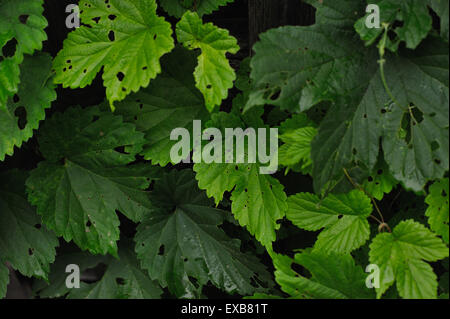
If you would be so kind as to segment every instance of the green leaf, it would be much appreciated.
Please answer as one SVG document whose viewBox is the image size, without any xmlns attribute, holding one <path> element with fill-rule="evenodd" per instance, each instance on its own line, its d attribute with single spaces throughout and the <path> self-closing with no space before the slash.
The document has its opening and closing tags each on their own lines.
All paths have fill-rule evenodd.
<svg viewBox="0 0 450 319">
<path fill-rule="evenodd" d="M 397 289 L 401 297 L 409 299 L 426 299 L 437 298 L 437 278 L 433 271 L 432 267 L 424 261 L 433 262 L 448 257 L 449 252 L 444 243 L 429 230 L 421 224 L 409 219 L 400 223 L 394 228 L 392 233 L 382 233 L 377 235 L 373 240 L 370 246 L 370 262 L 380 267 L 380 287 L 377 291 L 377 298 L 381 297 L 388 288 L 396 281 Z"/>
<path fill-rule="evenodd" d="M 392 176 L 386 163 L 384 161 L 377 164 L 374 169 L 372 173 L 367 177 L 362 184 L 362 188 L 373 197 L 378 200 L 382 200 L 385 194 L 389 194 L 392 190 L 398 183 Z"/>
<path fill-rule="evenodd" d="M 424 214 L 428 217 L 428 223 L 430 224 L 430 228 L 437 234 L 440 235 L 445 243 L 449 244 L 449 180 L 450 179 L 446 178 L 436 182 L 430 186 L 428 195 L 425 200 L 425 201 L 429 206 Z"/>
<path fill-rule="evenodd" d="M 314 246 L 314 251 L 332 252 L 341 253 L 348 253 L 362 246 L 369 238 L 370 233 L 369 224 L 366 218 L 372 213 L 372 207 L 370 199 L 361 191 L 355 190 L 347 194 L 330 195 L 321 201 L 316 195 L 307 193 L 299 193 L 288 198 L 288 209 L 286 216 L 293 224 L 300 228 L 310 231 L 324 230 L 320 233 Z"/>
<path fill-rule="evenodd" d="M 429 4 L 434 11 L 438 14 L 440 18 L 441 36 L 448 41 L 449 39 L 449 2 L 445 0 L 429 0 Z"/>
<path fill-rule="evenodd" d="M 225 192 L 231 192 L 232 211 L 241 226 L 245 226 L 263 245 L 268 245 L 276 239 L 275 232 L 281 226 L 276 222 L 283 218 L 287 209 L 286 198 L 283 185 L 272 176 L 260 173 L 261 163 L 248 163 L 248 153 L 244 153 L 244 163 L 226 163 L 226 158 L 220 158 L 220 163 L 215 162 L 208 164 L 204 162 L 195 164 L 194 169 L 200 190 L 204 189 L 209 197 L 213 197 L 217 204 L 222 200 Z M 212 115 L 212 119 L 205 125 L 225 131 L 227 127 L 246 129 L 246 125 L 243 120 L 233 113 L 220 112 Z M 250 114 L 246 121 L 258 122 Z M 225 145 L 227 141 L 223 141 L 221 145 Z"/>
<path fill-rule="evenodd" d="M 327 254 L 323 252 L 318 251 L 310 253 L 305 252 L 295 255 L 294 261 L 285 256 L 271 254 L 274 262 L 276 280 L 284 291 L 294 298 L 303 299 L 363 299 L 372 298 L 372 291 L 366 287 L 365 283 L 366 275 L 361 267 L 355 265 L 353 258 L 349 255 L 342 255 L 333 253 Z M 311 275 L 310 279 L 295 272 L 291 267 L 293 263 L 300 265 L 306 268 Z"/>
<path fill-rule="evenodd" d="M 173 16 L 177 18 L 181 18 L 185 12 L 189 10 L 194 11 L 201 17 L 206 14 L 209 14 L 217 10 L 222 6 L 225 6 L 229 3 L 233 2 L 235 0 L 160 0 L 161 6 L 166 12 Z"/>
<path fill-rule="evenodd" d="M 80 5 L 82 22 L 87 25 L 82 26 L 69 34 L 68 38 L 64 42 L 63 48 L 58 54 L 54 62 L 56 73 L 55 81 L 71 88 L 83 88 L 91 83 L 103 67 L 103 79 L 106 90 L 106 94 L 112 108 L 114 110 L 114 102 L 123 100 L 131 92 L 136 92 L 142 87 L 146 87 L 161 71 L 159 60 L 163 55 L 171 51 L 174 47 L 171 25 L 156 14 L 157 6 L 155 0 L 134 1 L 130 0 L 111 0 L 107 2 L 100 0 L 81 0 Z"/>
<path fill-rule="evenodd" d="M 33 54 L 35 50 L 41 50 L 43 41 L 47 40 L 47 34 L 43 31 L 47 26 L 47 21 L 43 15 L 43 0 L 2 0 L 0 3 L 0 110 L 4 108 L 8 97 L 16 93 L 18 89 L 20 71 L 19 66 L 23 60 L 24 54 Z"/>
<path fill-rule="evenodd" d="M 19 147 L 33 135 L 33 130 L 38 128 L 39 122 L 45 118 L 45 109 L 50 107 L 52 101 L 56 100 L 55 86 L 51 76 L 51 57 L 47 54 L 37 54 L 33 56 L 27 56 L 20 67 L 21 77 L 21 81 L 18 92 L 14 96 L 9 98 L 4 109 L 0 106 L 0 161 L 4 159 L 6 155 L 13 155 L 15 146 Z"/>
<path fill-rule="evenodd" d="M 258 278 L 265 281 L 266 274 L 265 270 L 254 257 L 240 252 L 240 241 L 231 239 L 218 227 L 226 218 L 226 212 L 210 207 L 211 202 L 196 186 L 196 182 L 191 171 L 186 170 L 178 172 L 173 170 L 156 183 L 152 198 L 159 203 L 157 209 L 146 215 L 144 221 L 140 224 L 135 238 L 137 254 L 143 268 L 148 270 L 151 278 L 158 280 L 163 287 L 168 287 L 171 292 L 179 298 L 190 298 L 199 297 L 202 287 L 209 281 L 217 287 L 231 294 L 236 293 L 243 295 L 249 295 L 259 290 L 250 284 L 251 278 Z"/>
<path fill-rule="evenodd" d="M 284 144 L 280 146 L 278 157 L 279 155 L 279 163 L 291 169 L 297 170 L 297 166 L 302 173 L 309 173 L 312 165 L 311 154 L 311 144 L 313 139 L 317 133 L 317 130 L 314 123 L 308 119 L 304 114 L 296 114 L 291 118 L 282 123 L 280 128 L 281 132 L 280 139 Z"/>
<path fill-rule="evenodd" d="M 205 99 L 206 108 L 211 111 L 225 99 L 228 95 L 228 90 L 233 87 L 233 82 L 236 78 L 235 72 L 230 65 L 225 53 L 230 53 L 234 54 L 239 51 L 239 47 L 235 38 L 229 35 L 227 30 L 218 28 L 211 23 L 203 24 L 201 19 L 196 13 L 190 12 L 186 12 L 178 23 L 176 29 L 177 38 L 183 45 L 191 50 L 200 49 L 201 53 L 198 57 L 198 65 L 194 72 L 194 76 L 196 81 L 196 86 L 202 93 Z"/>
<path fill-rule="evenodd" d="M 173 128 L 187 128 L 192 135 L 192 126 L 193 120 L 204 120 L 208 119 L 208 113 L 205 109 L 202 95 L 195 87 L 194 79 L 192 75 L 196 62 L 194 53 L 178 46 L 174 51 L 160 59 L 163 66 L 163 73 L 156 78 L 147 88 L 141 90 L 136 94 L 132 94 L 122 102 L 118 103 L 116 113 L 122 115 L 126 122 L 133 122 L 138 130 L 145 133 L 146 142 L 141 153 L 147 160 L 151 160 L 153 164 L 164 166 L 171 162 L 170 153 L 171 149 L 176 142 L 169 139 Z"/>
<path fill-rule="evenodd" d="M 308 27 L 297 27 L 287 26 L 270 30 L 260 35 L 260 41 L 253 46 L 255 54 L 251 61 L 251 77 L 254 87 L 246 106 L 246 111 L 255 106 L 267 104 L 277 106 L 283 109 L 293 112 L 305 111 L 319 102 L 337 94 L 345 94 L 354 87 L 339 82 L 351 80 L 352 73 L 335 71 L 343 68 L 350 69 L 354 61 L 349 64 L 349 60 L 366 54 L 360 47 L 353 31 L 352 19 L 360 13 L 364 12 L 364 7 L 359 0 L 346 1 L 345 3 L 338 3 L 334 1 L 326 0 L 321 2 L 317 1 L 311 1 L 314 6 L 318 7 L 316 14 L 316 24 Z"/>
<path fill-rule="evenodd" d="M 4 262 L 0 259 L 0 299 L 4 298 L 6 296 L 7 288 L 7 287 L 9 283 L 9 270 L 6 266 Z"/>
<path fill-rule="evenodd" d="M 28 197 L 31 203 L 36 206 L 46 225 L 67 241 L 73 240 L 80 248 L 86 249 L 95 254 L 116 254 L 117 249 L 116 242 L 119 237 L 119 221 L 116 209 L 133 221 L 138 222 L 144 213 L 152 207 L 148 195 L 144 190 L 150 185 L 151 179 L 157 177 L 157 169 L 148 165 L 131 164 L 135 159 L 135 154 L 139 152 L 144 141 L 143 134 L 136 131 L 133 124 L 123 122 L 121 117 L 107 112 L 101 112 L 96 106 L 85 109 L 71 108 L 64 113 L 57 113 L 45 123 L 40 132 L 39 138 L 40 150 L 46 160 L 38 165 L 27 181 Z"/>
<path fill-rule="evenodd" d="M 449 101 L 448 78 L 448 47 L 441 42 L 430 41 L 426 43 L 407 59 L 392 59 L 386 66 L 387 70 L 386 74 L 388 85 L 398 102 L 387 107 L 379 120 L 384 129 L 382 144 L 386 160 L 394 177 L 403 183 L 405 187 L 417 191 L 422 190 L 427 181 L 442 178 L 444 174 L 449 168 Z M 437 66 L 440 61 L 447 61 Z"/>
<path fill-rule="evenodd" d="M 432 28 L 432 19 L 428 9 L 427 2 L 422 0 L 404 0 L 400 1 L 394 0 L 372 0 L 368 3 L 378 5 L 380 9 L 380 24 L 386 23 L 391 25 L 391 29 L 397 34 L 398 40 L 406 42 L 406 48 L 415 49 L 428 35 Z M 383 28 L 376 28 L 368 29 L 365 25 L 368 14 L 356 22 L 355 26 L 356 30 L 367 45 L 371 45 L 383 31 Z M 396 26 L 396 21 L 402 22 Z"/>
<path fill-rule="evenodd" d="M 58 240 L 54 234 L 41 225 L 40 219 L 33 208 L 29 204 L 26 199 L 24 187 L 27 173 L 16 170 L 0 173 L 0 263 L 9 262 L 14 269 L 19 271 L 24 276 L 47 279 L 50 268 L 50 264 L 54 262 L 56 253 L 55 248 L 58 244 Z"/>
<path fill-rule="evenodd" d="M 94 283 L 81 283 L 80 289 L 72 289 L 68 296 L 69 299 L 159 299 L 162 294 L 160 286 L 149 278 L 145 271 L 140 268 L 139 263 L 133 250 L 131 242 L 129 242 L 119 244 L 119 259 L 109 257 L 106 263 L 107 267 L 105 272 L 100 280 Z"/>
<path fill-rule="evenodd" d="M 101 263 L 106 264 L 113 260 L 109 256 L 93 255 L 87 252 L 81 252 L 79 249 L 70 247 L 68 250 L 60 251 L 55 262 L 51 266 L 48 281 L 40 280 L 33 282 L 32 289 L 34 294 L 40 298 L 59 298 L 67 296 L 72 289 L 67 287 L 66 282 L 69 273 L 65 272 L 68 265 L 77 265 L 80 270 L 80 275 L 83 279 L 83 273 L 89 269 L 93 269 Z"/>
</svg>

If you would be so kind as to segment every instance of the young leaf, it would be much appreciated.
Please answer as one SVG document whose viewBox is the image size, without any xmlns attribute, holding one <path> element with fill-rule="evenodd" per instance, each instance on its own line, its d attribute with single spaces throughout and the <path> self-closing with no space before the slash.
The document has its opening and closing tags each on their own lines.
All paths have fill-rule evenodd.
<svg viewBox="0 0 450 319">
<path fill-rule="evenodd" d="M 47 40 L 47 34 L 43 31 L 47 26 L 47 21 L 43 15 L 43 0 L 2 0 L 0 3 L 0 110 L 4 108 L 8 97 L 16 93 L 18 89 L 20 71 L 19 66 L 23 60 L 24 54 L 33 54 L 35 50 L 41 50 L 43 41 Z"/>
<path fill-rule="evenodd" d="M 299 169 L 303 173 L 309 173 L 312 165 L 311 154 L 311 144 L 313 139 L 317 133 L 316 125 L 303 114 L 296 114 L 291 118 L 282 123 L 280 129 L 281 130 L 280 139 L 284 144 L 280 146 L 278 157 L 279 155 L 279 163 L 295 171 Z"/>
<path fill-rule="evenodd" d="M 315 195 L 307 193 L 301 193 L 288 197 L 288 209 L 286 216 L 293 224 L 300 228 L 310 231 L 316 231 L 324 228 L 324 230 L 320 233 L 314 246 L 314 251 L 318 251 L 342 253 L 348 253 L 362 246 L 369 238 L 370 233 L 369 224 L 366 218 L 372 213 L 372 205 L 370 199 L 361 191 L 355 190 L 347 194 L 331 195 L 321 200 Z"/>
<path fill-rule="evenodd" d="M 232 192 L 232 211 L 241 226 L 245 226 L 263 245 L 268 245 L 276 239 L 275 232 L 281 226 L 276 222 L 284 217 L 287 207 L 283 185 L 275 178 L 267 174 L 260 174 L 261 163 L 227 163 L 223 153 L 220 162 L 208 164 L 204 162 L 195 164 L 194 168 L 200 189 L 205 189 L 209 197 L 214 197 L 217 205 L 222 200 L 225 192 Z M 246 129 L 244 121 L 233 113 L 220 112 L 212 115 L 212 119 L 205 126 L 218 128 L 224 132 L 226 127 L 241 128 Z M 246 120 L 256 122 L 255 118 L 249 115 Z M 246 152 L 243 158 L 248 158 Z M 241 154 L 235 154 L 237 158 Z M 222 145 L 226 144 L 225 140 Z"/>
<path fill-rule="evenodd" d="M 133 122 L 138 130 L 145 133 L 146 142 L 141 153 L 147 160 L 151 160 L 153 165 L 165 166 L 172 161 L 170 155 L 171 149 L 176 142 L 170 140 L 171 131 L 175 128 L 187 128 L 192 135 L 192 128 L 193 120 L 204 120 L 208 119 L 208 113 L 205 109 L 202 95 L 195 87 L 194 79 L 192 75 L 196 63 L 195 54 L 178 46 L 174 51 L 160 59 L 163 67 L 163 73 L 156 78 L 147 88 L 141 90 L 136 94 L 132 94 L 122 102 L 118 103 L 116 113 L 124 117 L 125 122 Z"/>
<path fill-rule="evenodd" d="M 198 58 L 198 65 L 194 72 L 194 76 L 196 81 L 196 86 L 202 93 L 205 99 L 206 108 L 211 112 L 216 106 L 221 104 L 221 101 L 227 97 L 229 88 L 232 88 L 236 76 L 235 72 L 230 65 L 225 53 L 230 53 L 234 54 L 239 51 L 239 47 L 235 38 L 229 35 L 227 30 L 218 28 L 211 23 L 204 24 L 197 14 L 192 12 L 186 12 L 178 23 L 176 30 L 177 38 L 183 45 L 191 50 L 200 49 L 201 53 Z"/>
<path fill-rule="evenodd" d="M 68 38 L 64 42 L 64 46 L 55 59 L 54 66 L 56 73 L 55 81 L 71 88 L 83 88 L 91 83 L 103 67 L 103 78 L 107 97 L 113 110 L 115 101 L 121 101 L 131 92 L 136 92 L 142 87 L 146 87 L 161 71 L 159 60 L 163 55 L 171 51 L 174 47 L 171 25 L 156 14 L 157 6 L 155 0 L 134 1 L 130 0 L 82 0 L 80 4 L 81 18 L 84 25 L 69 34 Z"/>
<path fill-rule="evenodd" d="M 395 186 L 396 186 L 398 182 L 392 176 L 386 163 L 383 161 L 382 163 L 378 163 L 375 167 L 373 171 L 362 184 L 362 188 L 373 197 L 378 200 L 382 200 L 385 194 L 390 193 Z"/>
<path fill-rule="evenodd" d="M 0 161 L 4 159 L 5 155 L 12 155 L 14 151 L 14 147 L 19 147 L 33 135 L 33 130 L 38 128 L 39 122 L 45 118 L 45 109 L 50 107 L 52 101 L 56 99 L 55 87 L 51 75 L 51 57 L 47 54 L 40 53 L 33 56 L 27 56 L 20 67 L 21 73 L 20 77 L 21 81 L 18 92 L 14 96 L 9 98 L 4 108 L 0 107 Z"/>
<path fill-rule="evenodd" d="M 271 255 L 276 269 L 275 274 L 276 280 L 284 292 L 288 293 L 291 297 L 301 299 L 308 299 L 312 298 L 317 299 L 364 299 L 373 298 L 372 291 L 366 287 L 365 282 L 367 274 L 364 273 L 362 268 L 356 265 L 351 255 L 341 255 L 333 253 L 327 254 L 323 252 L 317 251 L 312 253 L 305 252 L 295 255 L 295 259 L 293 260 L 286 256 L 279 255 L 272 253 Z M 306 268 L 311 275 L 310 279 L 295 272 L 291 267 L 293 263 L 300 265 Z"/>
<path fill-rule="evenodd" d="M 166 12 L 173 16 L 177 18 L 181 18 L 185 12 L 189 10 L 194 11 L 201 17 L 206 14 L 209 14 L 217 10 L 222 6 L 224 6 L 234 1 L 235 0 L 160 0 L 161 6 Z"/>
<path fill-rule="evenodd" d="M 56 253 L 55 247 L 58 247 L 58 241 L 55 235 L 42 226 L 40 219 L 33 208 L 27 203 L 24 186 L 27 175 L 25 172 L 15 170 L 6 172 L 0 174 L 0 273 L 5 262 L 9 262 L 14 269 L 19 271 L 24 276 L 47 279 L 50 268 L 50 264 L 54 262 Z M 1 293 L 6 287 L 1 284 L 6 282 L 0 279 L 0 297 L 5 294 Z"/>
<path fill-rule="evenodd" d="M 157 177 L 157 168 L 146 165 L 131 164 L 135 159 L 135 154 L 139 152 L 144 141 L 143 134 L 136 131 L 133 124 L 123 123 L 122 118 L 107 112 L 100 112 L 96 106 L 86 109 L 72 108 L 63 113 L 57 113 L 45 123 L 40 132 L 39 139 L 40 149 L 46 161 L 40 163 L 27 180 L 28 196 L 31 203 L 37 206 L 37 210 L 46 225 L 67 241 L 73 240 L 81 249 L 86 249 L 95 254 L 116 254 L 117 249 L 116 242 L 119 237 L 119 221 L 116 209 L 137 223 L 152 206 L 145 190 L 149 186 L 151 179 Z"/>
<path fill-rule="evenodd" d="M 417 299 L 421 298 L 428 299 L 437 298 L 437 289 L 438 285 L 436 276 L 433 271 L 432 267 L 424 261 L 433 262 L 448 257 L 449 253 L 448 249 L 443 242 L 424 226 L 412 220 L 401 221 L 394 229 L 392 233 L 382 233 L 377 235 L 373 240 L 370 246 L 370 262 L 379 266 L 380 270 L 380 287 L 377 291 L 377 296 L 379 299 L 396 280 L 397 289 L 401 297 L 411 299 Z"/>
<path fill-rule="evenodd" d="M 251 294 L 259 290 L 250 284 L 252 278 L 266 279 L 266 272 L 256 259 L 247 254 L 240 253 L 240 240 L 232 240 L 218 227 L 225 219 L 226 212 L 210 207 L 211 202 L 196 186 L 196 182 L 191 171 L 186 170 L 179 172 L 174 170 L 156 183 L 152 198 L 159 203 L 157 209 L 147 214 L 143 221 L 138 227 L 138 231 L 135 238 L 137 254 L 143 268 L 148 270 L 151 278 L 158 280 L 163 287 L 168 287 L 170 291 L 179 298 L 189 298 L 198 297 L 203 287 L 209 280 L 217 287 L 231 294 L 236 293 L 244 295 Z"/>
<path fill-rule="evenodd" d="M 426 198 L 425 201 L 429 206 L 424 214 L 428 217 L 428 223 L 430 224 L 430 228 L 437 234 L 440 235 L 445 243 L 449 244 L 449 180 L 450 179 L 446 178 L 436 182 L 430 186 L 429 190 L 429 194 Z"/>
</svg>

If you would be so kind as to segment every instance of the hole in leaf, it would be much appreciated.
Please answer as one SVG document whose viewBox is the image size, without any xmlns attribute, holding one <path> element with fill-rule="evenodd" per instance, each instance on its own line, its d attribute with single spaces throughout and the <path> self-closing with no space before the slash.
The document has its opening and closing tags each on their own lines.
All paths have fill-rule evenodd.
<svg viewBox="0 0 450 319">
<path fill-rule="evenodd" d="M 27 14 L 23 15 L 20 15 L 19 18 L 20 23 L 25 24 L 26 24 L 29 17 L 29 15 L 25 15 Z"/>
<path fill-rule="evenodd" d="M 114 31 L 111 30 L 108 34 L 108 37 L 110 41 L 115 41 L 115 35 Z"/>
<path fill-rule="evenodd" d="M 41 229 L 42 225 L 41 224 L 38 224 L 34 225 L 34 228 L 39 229 L 37 230 Z"/>
<path fill-rule="evenodd" d="M 380 168 L 377 172 L 378 175 L 382 175 L 383 174 L 383 170 L 381 169 Z"/>
<path fill-rule="evenodd" d="M 14 103 L 18 103 L 20 100 L 19 96 L 16 94 L 13 96 L 13 101 Z"/>
<path fill-rule="evenodd" d="M 2 55 L 6 58 L 14 56 L 17 48 L 17 40 L 14 38 L 10 40 L 3 46 L 2 51 Z"/>
<path fill-rule="evenodd" d="M 125 146 L 119 146 L 121 147 L 116 147 L 114 150 L 119 153 L 123 154 L 127 154 L 125 151 Z"/>
<path fill-rule="evenodd" d="M 119 285 L 125 285 L 125 280 L 122 278 L 118 277 L 117 279 L 116 277 L 116 283 Z"/>
<path fill-rule="evenodd" d="M 124 73 L 120 72 L 117 74 L 118 81 L 119 80 L 121 82 L 122 82 L 125 76 Z"/>
<path fill-rule="evenodd" d="M 29 248 L 28 251 L 29 256 L 32 256 L 34 253 L 34 249 L 33 248 Z"/>
<path fill-rule="evenodd" d="M 162 256 L 163 255 L 164 255 L 165 250 L 165 246 L 163 245 L 161 245 L 159 249 L 158 255 Z"/>
<path fill-rule="evenodd" d="M 438 149 L 439 147 L 439 143 L 437 141 L 433 141 L 431 144 L 431 148 L 433 152 L 434 151 Z"/>
<path fill-rule="evenodd" d="M 23 130 L 27 124 L 27 112 L 25 108 L 26 107 L 20 106 L 22 107 L 17 108 L 14 113 L 17 118 L 18 116 L 18 125 L 21 131 L 22 130 Z"/>
<path fill-rule="evenodd" d="M 96 17 L 92 18 L 92 20 L 98 24 L 101 18 L 99 17 Z"/>
<path fill-rule="evenodd" d="M 116 19 L 117 18 L 116 15 L 112 14 L 108 16 L 108 20 L 109 19 L 112 21 Z"/>
</svg>

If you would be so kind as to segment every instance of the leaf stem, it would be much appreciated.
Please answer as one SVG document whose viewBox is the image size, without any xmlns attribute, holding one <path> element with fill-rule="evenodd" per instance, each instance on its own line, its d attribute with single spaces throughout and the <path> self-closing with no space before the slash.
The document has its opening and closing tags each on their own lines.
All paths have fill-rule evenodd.
<svg viewBox="0 0 450 319">
<path fill-rule="evenodd" d="M 382 230 L 383 228 L 387 228 L 390 233 L 390 228 L 386 222 L 385 223 L 384 218 L 373 196 L 366 191 L 363 187 L 355 182 L 350 175 L 347 170 L 347 169 L 344 168 L 344 173 L 347 178 L 354 187 L 362 191 L 370 198 L 372 202 L 374 207 L 381 219 L 381 220 L 372 215 L 370 215 L 370 217 L 377 221 L 380 225 L 378 230 Z"/>
<path fill-rule="evenodd" d="M 380 59 L 378 62 L 380 66 L 380 73 L 382 82 L 387 94 L 390 98 L 398 107 L 402 108 L 401 104 L 400 104 L 394 96 L 387 83 L 384 70 L 384 66 L 386 62 L 384 58 L 387 39 L 388 32 L 389 28 L 389 24 L 388 23 L 384 23 L 383 25 L 384 29 L 384 33 L 381 42 L 380 40 L 380 45 L 379 49 Z"/>
</svg>

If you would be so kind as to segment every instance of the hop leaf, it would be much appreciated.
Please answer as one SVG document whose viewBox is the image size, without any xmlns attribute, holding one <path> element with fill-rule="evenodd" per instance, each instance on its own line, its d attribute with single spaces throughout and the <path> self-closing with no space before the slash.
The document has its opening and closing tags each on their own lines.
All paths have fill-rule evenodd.
<svg viewBox="0 0 450 319">
<path fill-rule="evenodd" d="M 311 145 L 313 138 L 317 135 L 317 130 L 314 123 L 308 119 L 304 114 L 295 114 L 292 119 L 289 119 L 282 123 L 280 128 L 281 132 L 280 139 L 284 144 L 279 148 L 279 163 L 293 170 L 299 170 L 304 173 L 309 173 L 312 165 L 311 154 Z"/>
<path fill-rule="evenodd" d="M 189 10 L 194 11 L 201 17 L 206 14 L 209 14 L 217 10 L 222 6 L 224 6 L 234 1 L 235 0 L 172 0 L 160 0 L 161 5 L 164 10 L 171 15 L 177 18 L 181 18 L 185 12 Z"/>
<path fill-rule="evenodd" d="M 288 209 L 286 216 L 293 224 L 300 228 L 310 231 L 316 231 L 324 228 L 324 230 L 320 233 L 314 246 L 314 251 L 320 250 L 326 252 L 348 253 L 360 247 L 369 239 L 370 231 L 367 217 L 372 213 L 372 207 L 370 199 L 361 191 L 355 190 L 347 194 L 331 195 L 321 200 L 315 195 L 307 193 L 301 193 L 288 197 Z"/>
<path fill-rule="evenodd" d="M 81 249 L 87 249 L 93 253 L 105 254 L 109 252 L 115 255 L 117 250 L 116 242 L 119 237 L 119 221 L 116 209 L 135 222 L 139 221 L 144 213 L 150 209 L 151 205 L 145 190 L 149 185 L 151 180 L 157 176 L 156 168 L 131 163 L 135 160 L 135 154 L 140 151 L 140 147 L 144 142 L 143 134 L 136 131 L 134 125 L 122 122 L 122 118 L 106 112 L 100 112 L 96 106 L 88 109 L 72 108 L 63 114 L 57 113 L 43 125 L 39 138 L 40 149 L 46 160 L 38 165 L 37 169 L 33 170 L 27 184 L 30 202 L 37 206 L 38 213 L 42 216 L 44 223 L 67 241 L 73 240 Z"/>
<path fill-rule="evenodd" d="M 402 298 L 415 299 L 421 298 L 428 299 L 437 297 L 437 289 L 438 285 L 436 276 L 433 271 L 432 267 L 424 261 L 433 262 L 448 257 L 448 249 L 443 242 L 430 231 L 422 225 L 412 220 L 401 221 L 394 229 L 392 233 L 386 233 L 378 234 L 373 240 L 370 246 L 370 262 L 380 267 L 380 287 L 377 291 L 377 296 L 381 297 L 388 288 L 396 281 L 397 290 Z"/>
<path fill-rule="evenodd" d="M 172 146 L 177 142 L 169 140 L 173 128 L 187 128 L 192 135 L 192 126 L 193 120 L 204 120 L 208 119 L 208 113 L 205 109 L 202 95 L 195 87 L 194 79 L 192 75 L 196 62 L 194 53 L 178 46 L 174 51 L 161 59 L 163 67 L 163 73 L 156 78 L 148 87 L 128 97 L 122 102 L 118 103 L 116 113 L 122 115 L 126 122 L 133 122 L 139 131 L 145 132 L 146 142 L 141 153 L 146 159 L 151 160 L 152 164 L 164 166 L 171 162 L 170 153 Z"/>
<path fill-rule="evenodd" d="M 392 27 L 399 38 L 393 42 L 405 41 L 407 48 L 414 49 L 425 39 L 432 28 L 432 18 L 428 11 L 427 1 L 415 0 L 406 0 L 402 1 L 390 0 L 379 0 L 377 1 L 370 1 L 370 3 L 379 5 L 381 24 L 386 23 L 394 26 L 396 21 L 401 22 L 401 26 Z M 383 31 L 383 28 L 368 28 L 365 26 L 367 15 L 357 21 L 355 25 L 356 30 L 367 45 L 372 44 L 380 35 Z"/>
<path fill-rule="evenodd" d="M 275 232 L 281 226 L 276 222 L 284 217 L 287 207 L 283 184 L 270 175 L 260 173 L 261 163 L 243 163 L 237 164 L 227 163 L 224 157 L 219 161 L 208 164 L 203 162 L 194 164 L 194 168 L 200 189 L 205 189 L 209 197 L 213 197 L 217 204 L 222 200 L 225 192 L 231 192 L 232 208 L 233 213 L 241 225 L 246 227 L 252 235 L 264 245 L 268 245 L 276 239 Z M 221 112 L 212 115 L 212 119 L 206 126 L 218 128 L 225 132 L 225 127 L 245 128 L 246 124 L 237 116 L 233 113 L 225 113 Z M 246 121 L 252 121 L 259 125 L 250 115 Z M 244 162 L 248 157 L 248 153 L 244 152 Z M 221 145 L 227 145 L 225 140 Z M 236 158 L 243 154 L 236 154 Z"/>
<path fill-rule="evenodd" d="M 446 178 L 436 182 L 430 186 L 429 193 L 425 200 L 425 201 L 429 206 L 424 214 L 429 218 L 428 220 L 431 229 L 439 235 L 442 236 L 443 241 L 448 244 L 449 242 L 449 180 L 450 179 Z"/>
<path fill-rule="evenodd" d="M 47 36 L 44 30 L 47 26 L 47 21 L 43 16 L 43 0 L 2 0 L 0 3 L 0 49 L 0 82 L 0 110 L 5 107 L 5 104 L 8 97 L 16 93 L 18 89 L 20 71 L 19 66 L 22 62 L 25 54 L 33 54 L 35 50 L 42 50 L 42 42 L 46 40 Z"/>
<path fill-rule="evenodd" d="M 56 71 L 55 81 L 71 88 L 82 88 L 92 83 L 98 72 L 103 68 L 103 78 L 106 89 L 106 94 L 112 108 L 114 110 L 114 102 L 123 100 L 131 91 L 136 92 L 142 87 L 146 87 L 149 83 L 161 70 L 159 59 L 165 54 L 171 51 L 174 46 L 171 25 L 162 18 L 156 15 L 157 6 L 155 0 L 134 1 L 130 0 L 111 0 L 107 2 L 100 0 L 82 0 L 80 4 L 82 22 L 87 25 L 81 27 L 70 33 L 64 44 L 63 48 L 58 54 L 54 61 L 54 67 Z"/>
<path fill-rule="evenodd" d="M 168 287 L 171 292 L 180 298 L 191 298 L 200 296 L 202 286 L 211 281 L 215 286 L 228 292 L 248 295 L 258 290 L 250 284 L 251 278 L 259 277 L 260 280 L 266 280 L 266 273 L 264 268 L 259 265 L 257 260 L 249 255 L 240 252 L 240 242 L 227 237 L 224 232 L 217 227 L 226 219 L 225 212 L 209 207 L 210 202 L 203 192 L 200 192 L 196 186 L 196 182 L 191 171 L 186 170 L 179 172 L 173 171 L 156 183 L 153 195 L 154 200 L 159 202 L 159 208 L 146 215 L 135 236 L 137 254 L 143 268 L 148 270 L 151 278 L 158 280 L 163 287 Z"/>
<path fill-rule="evenodd" d="M 295 255 L 295 259 L 293 260 L 286 256 L 271 253 L 275 268 L 275 277 L 282 290 L 288 294 L 293 298 L 304 299 L 353 299 L 351 298 L 363 299 L 372 298 L 371 290 L 365 286 L 365 280 L 366 276 L 361 267 L 355 265 L 353 258 L 349 255 L 341 255 L 333 253 L 328 254 L 318 251 L 311 253 L 306 252 Z M 291 267 L 293 263 L 300 265 L 306 268 L 311 275 L 310 279 L 295 272 Z"/>
<path fill-rule="evenodd" d="M 227 30 L 218 28 L 211 23 L 204 24 L 197 14 L 192 12 L 186 12 L 178 23 L 176 30 L 177 38 L 186 47 L 192 50 L 196 49 L 200 49 L 201 53 L 198 58 L 198 65 L 194 72 L 194 76 L 196 81 L 196 87 L 201 91 L 204 96 L 206 106 L 209 111 L 213 110 L 215 106 L 220 105 L 222 100 L 226 98 L 228 94 L 228 90 L 233 87 L 233 82 L 236 78 L 235 71 L 232 69 L 226 56 L 227 52 L 234 54 L 239 51 L 239 47 L 235 38 L 229 35 Z"/>
<path fill-rule="evenodd" d="M 20 67 L 21 73 L 20 77 L 21 81 L 18 92 L 14 96 L 9 98 L 5 108 L 0 107 L 0 160 L 4 159 L 5 155 L 12 155 L 14 151 L 15 146 L 19 147 L 33 135 L 33 130 L 38 128 L 39 122 L 45 118 L 45 109 L 50 107 L 52 101 L 56 100 L 55 86 L 50 72 L 51 68 L 51 57 L 46 54 L 37 54 L 33 56 L 27 56 Z"/>
<path fill-rule="evenodd" d="M 11 266 L 25 276 L 47 279 L 50 268 L 50 264 L 54 262 L 56 253 L 55 247 L 58 246 L 58 241 L 55 235 L 44 227 L 35 211 L 28 203 L 26 199 L 24 186 L 27 174 L 20 171 L 15 170 L 0 174 L 0 283 L 0 297 L 4 297 L 9 276 L 9 272 L 4 263 L 9 262 Z"/>
</svg>

